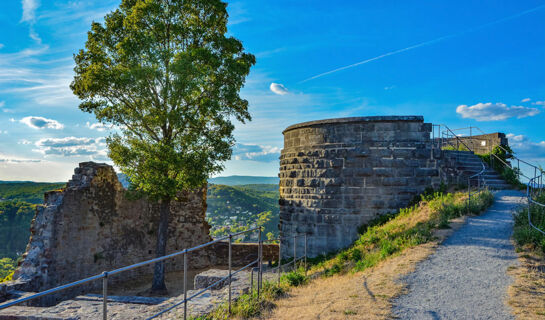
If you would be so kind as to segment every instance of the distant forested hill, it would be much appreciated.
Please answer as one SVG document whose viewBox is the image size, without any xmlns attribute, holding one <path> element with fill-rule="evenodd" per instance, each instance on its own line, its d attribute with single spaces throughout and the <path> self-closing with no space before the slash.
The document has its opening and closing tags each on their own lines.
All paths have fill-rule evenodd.
<svg viewBox="0 0 545 320">
<path fill-rule="evenodd" d="M 231 186 L 223 185 L 212 185 L 208 186 L 207 205 L 207 218 L 212 228 L 211 233 L 213 237 L 219 237 L 225 235 L 230 232 L 236 232 L 260 225 L 264 226 L 264 235 L 270 233 L 270 237 L 278 237 L 278 224 L 279 206 L 278 204 L 279 192 L 277 184 L 258 184 Z"/>
<path fill-rule="evenodd" d="M 64 187 L 65 183 L 45 183 L 23 182 L 8 182 L 2 181 L 0 184 L 0 281 L 7 275 L 11 273 L 16 264 L 16 260 L 24 251 L 29 240 L 30 232 L 30 225 L 35 213 L 36 205 L 43 203 L 44 192 L 57 189 Z"/>
<path fill-rule="evenodd" d="M 208 182 L 212 184 L 219 184 L 231 186 L 241 185 L 258 184 L 274 184 L 278 185 L 279 181 L 279 177 L 272 177 L 250 176 L 238 176 L 234 175 L 234 176 L 219 177 L 213 178 L 208 179 Z"/>
<path fill-rule="evenodd" d="M 43 203 L 44 197 L 44 193 L 47 191 L 63 188 L 65 185 L 65 183 L 46 183 L 24 182 L 2 182 L 0 185 L 0 201 L 4 200 L 21 201 L 37 204 Z"/>
</svg>

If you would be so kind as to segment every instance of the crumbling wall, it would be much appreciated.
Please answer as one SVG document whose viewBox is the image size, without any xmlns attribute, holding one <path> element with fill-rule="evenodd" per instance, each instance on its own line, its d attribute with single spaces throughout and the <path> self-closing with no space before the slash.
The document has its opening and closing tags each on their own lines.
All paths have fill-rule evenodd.
<svg viewBox="0 0 545 320">
<path fill-rule="evenodd" d="M 144 199 L 129 199 L 127 190 L 122 187 L 113 168 L 109 165 L 90 162 L 81 163 L 65 189 L 46 193 L 44 205 L 38 207 L 31 229 L 31 237 L 22 261 L 13 278 L 27 281 L 26 290 L 40 291 L 81 279 L 96 274 L 156 257 L 156 235 L 158 223 L 157 206 Z M 209 226 L 205 220 L 206 202 L 206 188 L 196 191 L 179 193 L 179 201 L 172 202 L 167 245 L 167 254 L 210 241 Z M 116 275 L 109 280 L 114 283 L 152 273 L 153 264 Z M 191 268 L 202 268 L 210 265 L 210 253 L 205 250 L 199 250 L 188 256 Z M 166 261 L 166 271 L 183 270 L 183 256 Z M 80 288 L 82 290 L 100 286 L 100 281 Z"/>
<path fill-rule="evenodd" d="M 458 137 L 469 149 L 473 151 L 477 154 L 486 154 L 491 152 L 495 146 L 502 145 L 508 145 L 508 139 L 505 134 L 506 133 L 497 132 L 496 133 L 468 136 L 462 136 Z M 450 141 L 453 145 L 457 145 L 458 142 L 456 138 L 450 139 Z"/>
</svg>

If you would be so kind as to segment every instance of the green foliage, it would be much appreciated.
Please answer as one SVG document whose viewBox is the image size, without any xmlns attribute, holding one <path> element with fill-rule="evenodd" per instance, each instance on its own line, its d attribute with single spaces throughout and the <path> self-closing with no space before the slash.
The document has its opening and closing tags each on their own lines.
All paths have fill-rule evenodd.
<svg viewBox="0 0 545 320">
<path fill-rule="evenodd" d="M 463 144 L 459 144 L 457 147 L 452 145 L 443 146 L 441 149 L 443 150 L 460 151 L 469 151 L 469 149 L 465 146 Z"/>
<path fill-rule="evenodd" d="M 348 271 L 360 271 L 376 265 L 381 261 L 391 256 L 398 254 L 407 248 L 431 241 L 433 237 L 433 232 L 435 228 L 448 226 L 448 221 L 469 212 L 475 214 L 490 206 L 493 200 L 493 196 L 489 191 L 485 190 L 473 196 L 469 207 L 464 193 L 452 194 L 445 194 L 441 192 L 429 192 L 422 195 L 420 204 L 400 210 L 398 214 L 392 214 L 380 217 L 360 229 L 362 233 L 360 237 L 350 248 L 342 250 L 332 257 L 321 257 L 308 260 L 318 269 L 323 269 L 325 277 Z"/>
<path fill-rule="evenodd" d="M 232 313 L 229 315 L 227 302 L 225 303 L 208 315 L 201 316 L 196 318 L 191 318 L 194 320 L 224 320 L 236 318 L 239 319 L 248 319 L 262 315 L 264 311 L 273 307 L 276 299 L 285 296 L 288 284 L 283 281 L 280 285 L 275 282 L 264 281 L 260 296 L 257 296 L 257 290 L 254 289 L 252 294 L 242 294 L 237 300 L 232 303 Z"/>
<path fill-rule="evenodd" d="M 19 201 L 5 201 L 0 203 L 0 257 L 7 257 L 14 258 L 23 253 L 29 240 L 30 232 L 30 224 L 35 214 L 36 206 L 35 204 Z"/>
<path fill-rule="evenodd" d="M 10 280 L 17 265 L 17 262 L 13 259 L 6 257 L 0 259 L 0 282 L 8 281 Z"/>
<path fill-rule="evenodd" d="M 307 283 L 309 278 L 305 276 L 305 272 L 303 268 L 299 268 L 295 271 L 292 271 L 282 275 L 281 280 L 283 280 L 287 282 L 290 286 L 294 286 L 294 287 L 302 285 Z"/>
<path fill-rule="evenodd" d="M 278 201 L 279 196 L 278 185 L 244 185 L 236 186 L 214 185 L 209 185 L 207 199 L 207 220 L 211 226 L 211 235 L 216 238 L 235 232 L 246 230 L 253 226 L 263 226 L 265 237 L 269 239 L 278 237 L 279 210 Z M 242 241 L 250 240 L 250 234 L 242 237 Z"/>
<path fill-rule="evenodd" d="M 528 216 L 528 211 L 526 206 L 523 206 L 516 214 L 514 218 L 514 223 L 513 238 L 518 247 L 528 247 L 529 249 L 544 255 L 545 253 L 545 235 L 536 230 L 529 225 Z M 530 208 L 530 214 L 531 220 L 534 225 L 542 230 L 545 230 L 545 208 L 534 205 L 533 204 Z M 545 192 L 541 196 L 536 198 L 536 202 L 545 203 Z"/>
<path fill-rule="evenodd" d="M 510 184 L 521 189 L 526 186 L 520 182 L 519 177 L 520 172 L 518 168 L 512 168 L 508 166 L 509 162 L 513 157 L 514 151 L 507 145 L 500 146 L 495 146 L 491 152 L 487 154 L 479 154 L 478 156 L 486 163 L 491 164 L 493 169 L 500 174 L 505 181 Z"/>
<path fill-rule="evenodd" d="M 250 119 L 247 102 L 238 95 L 255 60 L 254 56 L 245 52 L 241 42 L 233 37 L 226 36 L 228 16 L 225 3 L 218 0 L 163 1 L 157 0 L 141 1 L 123 0 L 118 9 L 106 15 L 103 24 L 93 22 L 85 46 L 75 57 L 75 76 L 70 88 L 82 101 L 79 109 L 94 114 L 101 123 L 111 123 L 117 126 L 119 133 L 112 134 L 107 140 L 110 158 L 129 177 L 132 186 L 152 199 L 167 201 L 175 197 L 179 191 L 201 186 L 210 175 L 223 169 L 222 162 L 230 159 L 235 119 L 243 123 Z"/>
<path fill-rule="evenodd" d="M 22 201 L 31 203 L 35 204 L 39 204 L 43 203 L 44 199 L 44 193 L 48 191 L 64 188 L 65 184 L 61 183 L 46 183 L 24 182 L 7 182 L 5 183 L 0 183 L 0 200 Z"/>
</svg>

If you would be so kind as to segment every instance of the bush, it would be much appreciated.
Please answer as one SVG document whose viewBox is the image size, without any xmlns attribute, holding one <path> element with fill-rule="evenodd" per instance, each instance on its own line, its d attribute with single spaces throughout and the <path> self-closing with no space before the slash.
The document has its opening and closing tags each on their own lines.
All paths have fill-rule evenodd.
<svg viewBox="0 0 545 320">
<path fill-rule="evenodd" d="M 525 206 L 518 211 L 514 218 L 514 223 L 513 238 L 518 247 L 528 247 L 532 250 L 545 255 L 545 236 L 537 230 L 533 228 L 529 225 L 527 207 Z M 538 228 L 545 231 L 545 208 L 534 205 L 533 204 L 530 209 L 530 215 L 532 223 Z M 535 200 L 541 203 L 545 203 L 545 193 Z"/>
<path fill-rule="evenodd" d="M 308 279 L 304 274 L 304 270 L 300 269 L 296 270 L 298 271 L 293 271 L 285 274 L 281 277 L 291 286 L 295 286 L 293 287 L 299 286 L 306 283 Z"/>
</svg>

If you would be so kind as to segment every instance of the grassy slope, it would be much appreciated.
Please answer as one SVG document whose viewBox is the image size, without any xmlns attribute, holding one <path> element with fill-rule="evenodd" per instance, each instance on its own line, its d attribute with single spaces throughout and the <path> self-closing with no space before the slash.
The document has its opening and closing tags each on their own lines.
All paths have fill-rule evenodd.
<svg viewBox="0 0 545 320">
<path fill-rule="evenodd" d="M 269 284 L 263 298 L 244 296 L 234 305 L 235 315 L 241 318 L 256 316 L 268 319 L 288 319 L 319 318 L 329 319 L 350 318 L 386 319 L 389 315 L 390 305 L 389 300 L 402 292 L 403 288 L 395 279 L 415 266 L 416 262 L 424 259 L 433 252 L 433 247 L 441 240 L 442 228 L 449 228 L 449 221 L 467 213 L 466 201 L 467 195 L 460 193 L 443 195 L 438 193 L 424 197 L 418 205 L 402 210 L 399 214 L 380 219 L 362 230 L 361 236 L 351 247 L 329 256 L 313 259 L 314 265 L 308 273 L 322 276 L 307 285 L 292 290 L 288 287 L 305 283 L 308 279 L 300 272 L 285 275 L 283 282 L 280 286 Z M 486 191 L 476 196 L 469 210 L 474 214 L 478 214 L 492 203 L 493 197 L 490 192 Z M 224 306 L 209 316 L 201 319 L 227 319 Z M 277 299 L 284 296 L 285 290 L 289 290 L 289 299 Z"/>
</svg>

